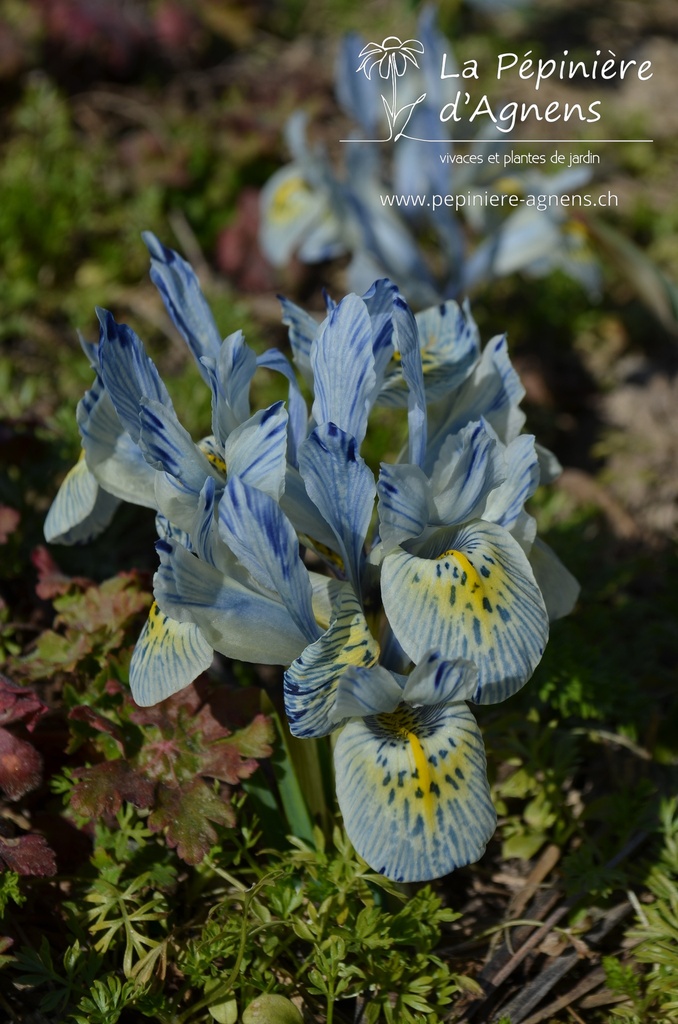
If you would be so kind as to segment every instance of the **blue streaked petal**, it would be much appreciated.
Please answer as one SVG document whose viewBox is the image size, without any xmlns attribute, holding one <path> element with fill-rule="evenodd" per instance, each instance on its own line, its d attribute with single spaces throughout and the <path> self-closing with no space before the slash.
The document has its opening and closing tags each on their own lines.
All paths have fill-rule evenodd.
<svg viewBox="0 0 678 1024">
<path fill-rule="evenodd" d="M 365 303 L 357 295 L 347 295 L 323 322 L 311 350 L 311 362 L 314 378 L 315 398 L 311 412 L 317 424 L 332 423 L 355 438 L 359 445 L 365 436 L 367 421 L 376 381 L 374 365 L 372 326 Z"/>
<path fill-rule="evenodd" d="M 85 462 L 83 452 L 80 459 L 69 471 L 64 479 L 50 508 L 44 523 L 44 535 L 47 543 L 59 543 L 69 545 L 88 542 L 101 533 L 109 524 L 119 504 L 119 500 L 101 488 Z"/>
<path fill-rule="evenodd" d="M 519 377 L 510 362 L 505 336 L 498 336 L 490 341 L 483 351 L 480 361 L 470 376 L 457 390 L 429 408 L 429 441 L 424 469 L 430 472 L 448 435 L 457 432 L 469 423 L 484 418 L 493 428 L 502 442 L 507 444 L 520 433 L 525 421 L 525 415 L 518 407 L 525 393 Z"/>
<path fill-rule="evenodd" d="M 379 521 L 379 534 L 386 551 L 406 540 L 419 537 L 430 521 L 431 510 L 430 506 L 431 492 L 429 481 L 423 471 L 416 465 L 382 463 L 377 485 Z"/>
<path fill-rule="evenodd" d="M 575 605 L 580 593 L 580 586 L 576 579 L 565 567 L 552 549 L 537 537 L 529 554 L 529 559 L 537 583 L 542 593 L 550 621 L 554 621 L 569 614 Z"/>
<path fill-rule="evenodd" d="M 144 231 L 142 237 L 151 255 L 151 279 L 157 288 L 169 315 L 190 349 L 204 378 L 207 379 L 206 371 L 200 361 L 204 357 L 217 358 L 221 342 L 221 336 L 192 267 L 174 251 L 166 247 L 149 231 Z"/>
<path fill-rule="evenodd" d="M 507 477 L 507 466 L 502 447 L 486 429 L 484 421 L 469 424 L 457 433 L 449 436 L 443 444 L 431 475 L 431 488 L 437 524 L 454 525 L 479 517 L 483 508 Z"/>
<path fill-rule="evenodd" d="M 139 706 L 152 706 L 186 687 L 212 664 L 213 650 L 202 635 L 198 627 L 189 622 L 179 622 L 162 613 L 154 601 L 133 653 L 130 666 L 130 686 L 134 700 Z"/>
<path fill-rule="evenodd" d="M 298 447 L 306 436 L 308 416 L 307 408 L 293 369 L 284 354 L 276 349 L 270 349 L 257 358 L 257 365 L 281 373 L 289 381 L 288 400 L 287 404 L 289 417 L 288 432 L 287 458 L 291 465 L 296 466 Z"/>
<path fill-rule="evenodd" d="M 299 453 L 300 470 L 309 496 L 333 531 L 348 577 L 359 593 L 363 547 L 373 512 L 376 487 L 372 472 L 358 453 L 356 440 L 341 430 L 332 422 L 317 427 L 301 446 Z"/>
<path fill-rule="evenodd" d="M 310 357 L 312 344 L 319 331 L 320 324 L 312 315 L 283 296 L 278 296 L 282 309 L 282 321 L 288 328 L 288 337 L 295 364 L 304 378 L 311 384 L 313 380 Z"/>
<path fill-rule="evenodd" d="M 161 564 L 154 578 L 154 593 L 161 610 L 172 618 L 197 625 L 210 646 L 227 657 L 244 661 L 278 665 L 289 665 L 304 649 L 306 641 L 277 595 L 266 595 L 219 571 L 174 542 L 161 540 L 156 545 Z"/>
<path fill-rule="evenodd" d="M 223 341 L 216 360 L 205 357 L 203 363 L 212 392 L 212 432 L 217 441 L 223 445 L 231 432 L 250 416 L 250 385 L 256 370 L 257 361 L 255 352 L 246 344 L 242 331 L 237 331 L 230 335 Z"/>
<path fill-rule="evenodd" d="M 122 424 L 134 441 L 138 441 L 140 429 L 139 418 L 140 402 L 143 397 L 153 399 L 171 408 L 171 400 L 154 364 L 147 355 L 140 339 L 128 325 L 117 323 L 109 311 L 97 309 L 100 326 L 99 354 L 102 379 Z"/>
<path fill-rule="evenodd" d="M 436 705 L 452 703 L 472 699 L 478 685 L 478 669 L 474 662 L 463 659 L 447 660 L 437 652 L 429 652 L 419 664 L 415 667 L 407 678 L 401 699 L 412 705 Z"/>
<path fill-rule="evenodd" d="M 154 489 L 157 472 L 147 463 L 137 445 L 123 427 L 101 379 L 97 378 L 91 389 L 86 393 L 78 404 L 76 415 L 88 466 L 102 488 L 121 500 L 151 508 L 157 508 Z"/>
<path fill-rule="evenodd" d="M 308 495 L 303 479 L 297 469 L 288 465 L 285 477 L 285 488 L 279 502 L 282 509 L 299 534 L 309 538 L 313 544 L 318 543 L 329 549 L 334 549 L 338 546 L 334 534 L 316 506 Z"/>
<path fill-rule="evenodd" d="M 381 713 L 394 711 L 403 699 L 403 687 L 393 674 L 381 665 L 375 665 L 370 668 L 359 666 L 350 666 L 339 679 L 334 706 L 330 714 L 331 720 L 338 724 L 351 717 L 365 717 Z"/>
<path fill-rule="evenodd" d="M 479 859 L 494 831 L 497 820 L 490 798 L 482 736 L 470 710 L 462 703 L 414 709 L 404 704 L 393 713 L 350 721 L 339 734 L 334 753 L 337 796 L 347 833 L 356 849 L 373 869 L 399 882 L 431 880 Z"/>
<path fill-rule="evenodd" d="M 218 472 L 192 439 L 190 435 L 179 422 L 173 409 L 153 400 L 142 398 L 139 416 L 140 430 L 139 447 L 147 461 L 154 469 L 163 471 L 178 479 L 188 489 L 197 495 L 204 484 L 206 477 L 213 475 L 220 479 Z"/>
<path fill-rule="evenodd" d="M 525 434 L 514 439 L 504 450 L 507 471 L 505 481 L 488 496 L 486 505 L 482 513 L 482 518 L 510 529 L 518 519 L 526 502 L 534 493 L 539 483 L 540 472 L 537 453 L 535 449 L 534 436 Z"/>
<path fill-rule="evenodd" d="M 310 183 L 306 165 L 294 162 L 277 170 L 266 183 L 261 192 L 260 200 L 261 222 L 259 241 L 266 258 L 275 266 L 283 266 L 303 241 L 316 226 L 329 219 L 335 244 L 338 240 L 339 227 L 328 206 L 327 199 L 322 190 L 316 188 Z"/>
<path fill-rule="evenodd" d="M 408 406 L 409 462 L 416 465 L 423 465 L 427 441 L 427 411 L 419 336 L 416 322 L 412 312 L 402 296 L 398 295 L 393 302 L 393 324 L 394 344 L 399 353 L 402 373 L 408 388 Z"/>
<path fill-rule="evenodd" d="M 304 738 L 326 735 L 337 727 L 333 712 L 339 679 L 348 668 L 355 666 L 370 668 L 378 662 L 379 645 L 372 636 L 356 596 L 348 586 L 343 585 L 329 628 L 319 639 L 304 650 L 285 673 L 284 690 L 286 712 L 292 734 Z"/>
<path fill-rule="evenodd" d="M 377 394 L 381 388 L 385 372 L 393 353 L 393 301 L 398 292 L 397 286 L 386 277 L 375 281 L 362 297 L 368 311 L 372 325 L 373 335 L 373 352 Z"/>
<path fill-rule="evenodd" d="M 505 699 L 525 684 L 541 658 L 548 635 L 548 619 L 542 597 L 525 554 L 508 532 L 495 524 L 477 521 L 456 529 L 440 530 L 413 554 L 400 549 L 387 555 L 383 561 L 381 583 L 384 608 L 397 639 L 411 659 L 417 664 L 432 649 L 450 660 L 462 658 L 475 662 L 479 671 L 479 686 L 472 699 L 478 703 L 494 703 Z"/>
<path fill-rule="evenodd" d="M 219 532 L 224 541 L 255 579 L 263 586 L 277 593 L 288 610 L 291 617 L 308 642 L 314 641 L 322 634 L 313 615 L 311 583 L 308 572 L 300 558 L 298 539 L 291 524 L 273 498 L 235 477 L 230 477 L 219 505 Z"/>
<path fill-rule="evenodd" d="M 228 475 L 238 476 L 247 484 L 267 493 L 277 502 L 284 488 L 286 468 L 287 433 L 288 416 L 283 403 L 278 402 L 266 409 L 260 410 L 230 433 L 224 445 L 224 457 Z"/>
</svg>

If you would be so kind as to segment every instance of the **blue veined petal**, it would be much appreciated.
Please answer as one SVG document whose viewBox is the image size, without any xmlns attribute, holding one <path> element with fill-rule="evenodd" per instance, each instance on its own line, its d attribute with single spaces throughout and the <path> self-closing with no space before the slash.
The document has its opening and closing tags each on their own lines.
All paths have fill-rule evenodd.
<svg viewBox="0 0 678 1024">
<path fill-rule="evenodd" d="M 173 523 L 168 520 L 162 513 L 157 513 L 155 520 L 155 525 L 157 534 L 159 539 L 172 540 L 177 542 L 187 548 L 190 552 L 191 546 L 190 538 L 187 532 L 179 528 Z"/>
<path fill-rule="evenodd" d="M 525 554 L 509 532 L 491 522 L 475 521 L 460 528 L 439 530 L 428 542 L 415 547 L 416 555 L 400 549 L 388 554 L 383 560 L 381 582 L 383 605 L 394 633 L 407 654 L 417 664 L 432 649 L 447 659 L 463 658 L 475 662 L 479 671 L 479 685 L 472 699 L 477 703 L 495 703 L 503 700 L 518 690 L 532 674 L 542 655 L 548 635 L 548 619 L 542 597 Z"/>
<path fill-rule="evenodd" d="M 264 664 L 289 665 L 303 650 L 307 642 L 277 595 L 266 595 L 221 572 L 200 559 L 175 542 L 162 540 L 156 543 L 161 565 L 154 577 L 154 593 L 161 610 L 172 618 L 182 622 L 193 622 L 213 649 L 233 659 Z"/>
<path fill-rule="evenodd" d="M 396 464 L 382 463 L 377 485 L 379 522 L 379 535 L 386 551 L 406 540 L 420 536 L 431 520 L 431 492 L 429 480 L 419 466 L 406 464 Z"/>
<path fill-rule="evenodd" d="M 392 672 L 377 664 L 370 668 L 359 666 L 350 666 L 339 678 L 334 704 L 329 719 L 338 725 L 352 717 L 365 717 L 386 712 L 393 712 L 403 699 L 403 683 L 397 679 Z"/>
<path fill-rule="evenodd" d="M 375 388 L 376 394 L 380 391 L 385 372 L 393 353 L 393 301 L 398 292 L 397 286 L 386 277 L 375 281 L 371 286 L 362 296 L 368 311 L 372 325 L 373 335 L 373 349 L 376 384 Z"/>
<path fill-rule="evenodd" d="M 123 427 L 101 379 L 97 377 L 91 389 L 86 393 L 78 404 L 76 417 L 88 466 L 102 488 L 119 499 L 150 508 L 157 508 L 154 489 L 157 472 L 147 463 L 137 445 Z"/>
<path fill-rule="evenodd" d="M 308 495 L 304 482 L 298 470 L 288 465 L 285 477 L 285 488 L 279 502 L 284 513 L 294 526 L 299 535 L 303 535 L 311 540 L 312 544 L 318 543 L 325 547 L 333 550 L 337 548 L 337 542 L 334 534 L 316 506 Z"/>
<path fill-rule="evenodd" d="M 311 584 L 308 572 L 300 558 L 298 539 L 291 524 L 274 499 L 234 476 L 230 477 L 219 505 L 219 532 L 224 541 L 259 584 L 277 593 L 289 611 L 290 616 L 309 643 L 315 641 L 321 634 L 313 613 Z"/>
<path fill-rule="evenodd" d="M 130 686 L 134 700 L 140 706 L 154 705 L 186 687 L 212 664 L 213 650 L 201 633 L 198 627 L 190 622 L 179 622 L 162 613 L 154 601 L 133 653 L 130 666 Z"/>
<path fill-rule="evenodd" d="M 151 279 L 157 288 L 169 315 L 193 354 L 203 378 L 207 380 L 207 374 L 200 360 L 204 356 L 217 358 L 221 342 L 221 336 L 192 267 L 174 251 L 166 247 L 149 231 L 144 231 L 142 237 L 151 255 Z"/>
<path fill-rule="evenodd" d="M 408 406 L 409 462 L 421 466 L 424 461 L 427 439 L 427 413 L 419 335 L 413 313 L 403 298 L 399 295 L 394 299 L 393 314 L 394 342 L 400 357 L 402 373 L 408 387 Z"/>
<path fill-rule="evenodd" d="M 193 441 L 190 435 L 179 422 L 173 409 L 153 400 L 142 398 L 140 407 L 139 418 L 140 427 L 139 446 L 146 460 L 154 469 L 163 471 L 178 479 L 189 490 L 197 495 L 204 484 L 206 477 L 211 476 L 221 479 L 220 475 L 206 456 Z"/>
<path fill-rule="evenodd" d="M 435 522 L 442 525 L 453 525 L 480 517 L 483 509 L 507 477 L 507 465 L 502 447 L 486 428 L 483 420 L 469 424 L 457 433 L 449 436 L 443 444 L 431 475 L 431 489 L 435 511 Z"/>
<path fill-rule="evenodd" d="M 316 642 L 306 647 L 285 673 L 284 682 L 285 708 L 292 735 L 305 738 L 326 735 L 335 729 L 338 724 L 332 715 L 340 676 L 351 666 L 370 668 L 378 663 L 379 645 L 371 634 L 357 598 L 349 586 L 343 584 L 329 628 Z"/>
<path fill-rule="evenodd" d="M 356 440 L 331 422 L 317 427 L 301 446 L 299 453 L 300 470 L 309 496 L 333 531 L 348 576 L 356 591 L 360 593 L 360 581 L 363 547 L 373 512 L 376 489 L 372 472 L 358 453 Z"/>
<path fill-rule="evenodd" d="M 238 476 L 247 484 L 265 492 L 277 501 L 282 493 L 284 487 L 286 468 L 287 430 L 288 416 L 283 403 L 279 402 L 264 410 L 260 410 L 230 433 L 224 445 L 224 457 L 228 475 Z"/>
<path fill-rule="evenodd" d="M 554 621 L 569 614 L 575 605 L 580 593 L 580 587 L 577 581 L 547 544 L 537 537 L 528 557 L 537 583 L 542 593 L 550 621 Z"/>
<path fill-rule="evenodd" d="M 139 418 L 140 402 L 143 397 L 153 399 L 171 408 L 173 404 L 153 362 L 146 354 L 141 341 L 133 330 L 127 324 L 118 324 L 109 311 L 97 309 L 100 326 L 99 354 L 102 379 L 121 422 L 134 441 L 138 441 L 140 429 Z"/>
<path fill-rule="evenodd" d="M 368 138 L 376 134 L 382 110 L 377 91 L 365 75 L 356 74 L 355 60 L 363 45 L 363 40 L 357 33 L 349 32 L 341 40 L 335 68 L 335 95 L 347 114 L 362 127 Z"/>
<path fill-rule="evenodd" d="M 283 296 L 278 296 L 282 309 L 282 321 L 288 328 L 288 337 L 295 364 L 304 378 L 312 385 L 313 381 L 310 356 L 312 344 L 319 331 L 320 324 L 312 315 Z"/>
<path fill-rule="evenodd" d="M 351 720 L 339 734 L 334 753 L 337 796 L 348 835 L 357 851 L 373 869 L 397 881 L 425 881 L 442 876 L 480 858 L 495 829 L 496 817 L 490 798 L 482 736 L 473 716 L 464 703 L 416 708 L 403 704 L 393 713 Z"/>
<path fill-rule="evenodd" d="M 76 544 L 85 543 L 97 536 L 108 526 L 119 504 L 119 500 L 101 488 L 85 462 L 83 451 L 79 460 L 69 471 L 64 479 L 50 508 L 44 523 L 44 535 L 47 543 Z"/>
<path fill-rule="evenodd" d="M 376 381 L 372 345 L 372 327 L 365 303 L 357 295 L 347 295 L 323 322 L 311 350 L 311 362 L 314 378 L 315 398 L 312 409 L 312 414 L 317 424 L 333 423 L 344 432 L 353 436 L 360 445 L 366 433 L 367 421 Z"/>
<path fill-rule="evenodd" d="M 505 481 L 488 495 L 486 506 L 482 512 L 482 518 L 510 529 L 517 520 L 523 510 L 524 504 L 534 493 L 539 483 L 540 470 L 533 435 L 519 435 L 504 450 L 507 471 Z"/>
<path fill-rule="evenodd" d="M 237 331 L 228 336 L 222 343 L 217 359 L 204 358 L 203 363 L 212 391 L 212 433 L 222 446 L 229 434 L 250 416 L 250 385 L 256 370 L 257 361 L 255 352 L 246 344 L 242 331 Z"/>
<path fill-rule="evenodd" d="M 289 380 L 288 403 L 288 413 L 289 417 L 288 432 L 287 458 L 291 465 L 297 466 L 297 453 L 298 447 L 305 437 L 307 431 L 308 413 L 307 408 L 293 369 L 284 354 L 276 349 L 270 349 L 257 358 L 257 365 L 279 372 Z"/>
<path fill-rule="evenodd" d="M 510 362 L 505 336 L 498 336 L 490 341 L 483 351 L 481 358 L 473 372 L 459 388 L 444 399 L 429 407 L 429 439 L 424 467 L 429 473 L 440 454 L 440 450 L 447 436 L 457 432 L 470 422 L 485 419 L 496 432 L 501 441 L 507 444 L 519 434 L 525 422 L 525 415 L 518 406 L 525 393 L 519 377 Z"/>
<path fill-rule="evenodd" d="M 427 654 L 406 679 L 401 699 L 411 705 L 436 705 L 452 703 L 472 699 L 477 688 L 478 678 L 478 669 L 475 663 L 464 659 L 446 660 L 440 653 L 433 651 Z"/>
<path fill-rule="evenodd" d="M 468 377 L 476 365 L 480 356 L 479 334 L 467 301 L 460 307 L 453 299 L 415 314 L 420 341 L 423 374 L 427 403 L 436 402 L 461 385 Z M 388 370 L 376 404 L 388 406 L 407 405 L 408 391 L 399 362 L 393 362 Z"/>
</svg>

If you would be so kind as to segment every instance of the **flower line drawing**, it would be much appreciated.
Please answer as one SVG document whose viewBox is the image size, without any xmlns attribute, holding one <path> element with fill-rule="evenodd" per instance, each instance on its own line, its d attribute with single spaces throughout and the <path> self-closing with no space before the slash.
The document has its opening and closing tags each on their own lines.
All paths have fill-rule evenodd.
<svg viewBox="0 0 678 1024">
<path fill-rule="evenodd" d="M 397 79 L 404 75 L 409 63 L 419 69 L 415 54 L 424 54 L 424 45 L 418 39 L 408 39 L 403 42 L 398 36 L 388 36 L 380 43 L 370 42 L 358 53 L 362 60 L 356 71 L 363 71 L 369 81 L 376 66 L 379 71 L 379 76 L 386 81 L 392 79 L 392 92 L 390 105 L 383 93 L 382 98 L 389 126 L 389 137 L 383 141 L 397 140 L 402 136 L 416 106 L 426 98 L 426 92 L 422 93 L 416 100 L 397 109 Z M 405 113 L 404 123 L 396 133 L 396 121 Z"/>
</svg>

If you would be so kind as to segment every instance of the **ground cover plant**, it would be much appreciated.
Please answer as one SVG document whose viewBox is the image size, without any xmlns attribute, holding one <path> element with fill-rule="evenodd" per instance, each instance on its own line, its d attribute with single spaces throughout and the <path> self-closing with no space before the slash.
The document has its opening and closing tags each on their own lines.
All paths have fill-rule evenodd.
<svg viewBox="0 0 678 1024">
<path fill-rule="evenodd" d="M 340 124 L 329 69 L 343 28 L 380 40 L 395 30 L 391 14 L 294 7 L 140 5 L 137 21 L 96 23 L 106 5 L 63 4 L 75 32 L 64 36 L 54 9 L 5 3 L 0 8 L 3 107 L 2 202 L 0 582 L 0 1007 L 6 1019 L 22 1021 L 480 1021 L 668 1021 L 676 1019 L 676 865 L 675 532 L 675 347 L 665 292 L 638 289 L 600 252 L 603 297 L 596 305 L 575 281 L 557 272 L 535 282 L 508 275 L 474 296 L 472 311 L 484 340 L 507 328 L 511 358 L 526 389 L 527 430 L 554 451 L 566 469 L 555 484 L 535 490 L 526 509 L 582 588 L 573 614 L 553 624 L 546 651 L 529 683 L 504 702 L 474 705 L 487 757 L 488 785 L 499 824 L 481 860 L 434 881 L 391 883 L 356 853 L 335 803 L 325 738 L 296 738 L 286 725 L 281 668 L 222 657 L 162 703 L 134 702 L 129 690 L 135 644 L 153 612 L 155 510 L 118 507 L 107 530 L 86 546 L 44 545 L 47 511 L 81 449 L 74 411 L 93 374 L 76 340 L 97 341 L 94 306 L 104 304 L 146 341 L 182 423 L 195 439 L 211 431 L 210 392 L 182 347 L 147 276 L 142 228 L 190 258 L 214 313 L 219 340 L 242 328 L 256 359 L 273 347 L 292 355 L 274 291 L 289 295 L 288 318 L 310 308 L 317 323 L 327 316 L 321 284 L 338 300 L 349 291 L 341 262 L 316 267 L 294 262 L 275 272 L 256 251 L 257 192 L 287 159 L 280 126 L 306 99 L 311 123 Z M 583 2 L 577 12 L 556 4 L 489 13 L 478 5 L 439 5 L 438 21 L 462 58 L 497 40 L 571 39 L 583 47 L 605 30 L 613 46 L 675 47 L 675 25 L 663 4 L 612 5 L 607 21 Z M 625 146 L 606 171 L 628 200 L 608 226 L 632 240 L 668 278 L 675 275 L 675 136 L 658 122 L 652 163 Z M 373 475 L 408 443 L 406 407 L 373 415 L 361 455 Z M 289 379 L 261 368 L 252 382 L 253 411 L 289 399 Z M 397 30 L 413 37 L 418 13 L 403 6 Z M 185 47 L 167 47 L 168 26 L 180 24 Z M 629 108 L 615 92 L 621 134 Z M 53 218 L 40 217 L 37 195 L 45 196 Z M 318 546 L 312 571 L 331 553 Z M 416 444 L 416 401 L 409 421 Z"/>
</svg>

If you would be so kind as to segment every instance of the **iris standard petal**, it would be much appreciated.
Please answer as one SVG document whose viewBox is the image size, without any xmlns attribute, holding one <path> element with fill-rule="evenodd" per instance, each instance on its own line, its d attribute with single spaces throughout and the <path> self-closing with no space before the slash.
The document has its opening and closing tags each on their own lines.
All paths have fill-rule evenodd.
<svg viewBox="0 0 678 1024">
<path fill-rule="evenodd" d="M 328 217 L 335 226 L 335 243 L 338 242 L 339 226 L 331 216 L 326 196 L 309 182 L 303 163 L 294 162 L 277 170 L 262 188 L 260 199 L 261 225 L 259 242 L 267 259 L 275 266 L 281 266 L 285 264 L 314 226 Z"/>
<path fill-rule="evenodd" d="M 371 669 L 360 666 L 351 666 L 339 678 L 334 705 L 330 713 L 330 720 L 338 724 L 351 717 L 365 717 L 386 712 L 393 712 L 403 699 L 403 686 L 392 673 L 381 665 L 374 665 Z"/>
<path fill-rule="evenodd" d="M 415 465 L 382 463 L 377 484 L 379 524 L 379 533 L 385 552 L 406 540 L 419 537 L 430 522 L 431 516 L 431 493 L 430 482 L 421 468 Z"/>
<path fill-rule="evenodd" d="M 349 586 L 344 583 L 333 611 L 333 618 L 327 631 L 314 643 L 306 647 L 285 673 L 284 682 L 285 708 L 292 734 L 304 738 L 326 735 L 338 726 L 332 716 L 339 679 L 348 668 L 355 666 L 370 668 L 378 662 L 379 645 L 372 636 L 357 598 Z"/>
<path fill-rule="evenodd" d="M 498 336 L 491 340 L 483 351 L 480 361 L 465 382 L 454 392 L 442 400 L 429 407 L 429 439 L 424 469 L 430 472 L 440 454 L 440 450 L 447 436 L 457 432 L 469 423 L 484 418 L 493 428 L 502 442 L 507 444 L 519 434 L 525 422 L 525 415 L 518 407 L 525 393 L 521 382 L 509 359 L 505 336 Z"/>
<path fill-rule="evenodd" d="M 447 660 L 438 652 L 433 651 L 427 654 L 406 679 L 401 699 L 411 705 L 435 705 L 453 703 L 472 699 L 478 684 L 478 669 L 474 662 L 463 659 Z"/>
<path fill-rule="evenodd" d="M 298 446 L 306 436 L 308 419 L 308 412 L 303 396 L 292 367 L 283 353 L 277 349 L 270 349 L 257 358 L 257 366 L 272 370 L 281 374 L 289 381 L 287 409 L 289 419 L 288 424 L 288 435 L 287 458 L 291 465 L 296 466 Z"/>
<path fill-rule="evenodd" d="M 374 365 L 372 326 L 365 303 L 357 296 L 352 294 L 345 297 L 322 323 L 311 350 L 311 364 L 314 378 L 315 398 L 312 409 L 313 418 L 317 424 L 333 423 L 344 432 L 353 436 L 359 446 L 365 435 L 376 379 Z"/>
<path fill-rule="evenodd" d="M 470 423 L 457 433 L 449 436 L 443 444 L 431 475 L 431 489 L 435 511 L 435 522 L 444 525 L 454 525 L 479 517 L 489 495 L 499 487 L 507 477 L 507 467 L 502 448 L 486 428 L 483 421 Z"/>
<path fill-rule="evenodd" d="M 223 444 L 230 433 L 250 416 L 250 385 L 256 369 L 257 362 L 255 353 L 245 342 L 242 331 L 237 331 L 230 335 L 223 341 L 216 360 L 205 358 L 203 364 L 206 371 L 212 392 L 212 433 L 219 443 Z"/>
<path fill-rule="evenodd" d="M 206 371 L 200 360 L 204 357 L 216 358 L 221 344 L 221 336 L 192 267 L 174 251 L 164 246 L 152 232 L 146 231 L 141 234 L 151 256 L 151 266 L 150 277 L 158 290 L 169 315 L 191 351 L 203 377 L 207 380 Z"/>
<path fill-rule="evenodd" d="M 423 465 L 427 439 L 427 412 L 419 335 L 414 315 L 403 298 L 399 295 L 394 298 L 393 309 L 393 321 L 394 343 L 399 354 L 403 377 L 408 387 L 408 410 L 409 462 L 416 465 Z"/>
<path fill-rule="evenodd" d="M 295 364 L 306 381 L 312 385 L 313 381 L 310 358 L 311 347 L 320 327 L 319 323 L 312 315 L 283 296 L 278 296 L 282 309 L 282 321 L 288 328 L 288 337 Z"/>
<path fill-rule="evenodd" d="M 286 468 L 287 433 L 288 415 L 281 401 L 264 410 L 260 410 L 230 433 L 224 445 L 224 459 L 228 475 L 236 475 L 248 485 L 263 491 L 277 501 L 280 497 L 284 488 Z"/>
<path fill-rule="evenodd" d="M 359 454 L 356 440 L 333 423 L 319 425 L 301 446 L 299 453 L 300 470 L 309 496 L 334 533 L 348 578 L 359 594 L 363 547 L 373 512 L 376 487 L 372 472 Z"/>
<path fill-rule="evenodd" d="M 79 460 L 69 471 L 64 479 L 50 508 L 44 523 L 44 535 L 47 543 L 78 544 L 88 542 L 101 533 L 109 524 L 119 504 L 119 499 L 102 489 L 86 464 L 83 451 Z"/>
<path fill-rule="evenodd" d="M 162 612 L 179 621 L 195 623 L 210 646 L 227 657 L 244 661 L 278 665 L 289 664 L 302 652 L 307 642 L 277 595 L 266 595 L 219 571 L 174 542 L 162 540 L 156 544 L 161 564 L 154 578 L 154 594 Z"/>
<path fill-rule="evenodd" d="M 97 378 L 91 389 L 83 397 L 77 407 L 76 416 L 88 467 L 103 489 L 122 500 L 149 508 L 157 508 L 154 488 L 158 474 L 146 461 L 137 445 L 123 427 L 101 379 Z"/>
<path fill-rule="evenodd" d="M 463 658 L 475 662 L 479 671 L 479 685 L 472 699 L 478 703 L 494 703 L 505 699 L 525 684 L 541 658 L 548 634 L 548 619 L 542 597 L 525 554 L 507 531 L 491 523 L 475 521 L 457 529 L 438 531 L 430 540 L 416 548 L 416 554 L 400 549 L 388 554 L 383 560 L 381 585 L 384 608 L 395 635 L 410 658 L 417 664 L 430 650 L 437 650 L 447 659 Z"/>
<path fill-rule="evenodd" d="M 162 613 L 154 601 L 134 650 L 130 666 L 130 685 L 134 701 L 141 706 L 151 706 L 163 700 L 187 686 L 212 664 L 213 649 L 205 639 L 197 626 L 190 622 L 179 622 Z"/>
<path fill-rule="evenodd" d="M 308 572 L 300 558 L 298 541 L 295 531 L 275 500 L 263 492 L 246 484 L 239 477 L 230 477 L 219 505 L 219 534 L 240 561 L 260 584 L 276 593 L 287 608 L 290 616 L 309 643 L 314 641 L 322 634 L 313 615 L 311 583 Z"/>
<path fill-rule="evenodd" d="M 178 479 L 187 488 L 197 495 L 204 484 L 206 477 L 211 476 L 221 480 L 218 470 L 214 469 L 211 462 L 193 441 L 190 435 L 179 422 L 173 409 L 153 400 L 141 398 L 139 420 L 140 428 L 139 447 L 147 462 L 155 469 L 165 472 Z"/>
<path fill-rule="evenodd" d="M 466 302 L 461 308 L 453 299 L 415 314 L 421 347 L 423 375 L 427 402 L 434 402 L 448 395 L 450 391 L 460 386 L 473 370 L 480 356 L 479 333 Z M 407 389 L 399 363 L 393 361 L 386 375 L 378 400 L 379 405 L 403 405 L 407 403 Z"/>
<path fill-rule="evenodd" d="M 138 440 L 140 431 L 139 418 L 140 401 L 144 397 L 153 399 L 171 408 L 172 404 L 167 390 L 152 361 L 147 355 L 140 339 L 128 325 L 117 323 L 109 311 L 97 309 L 100 326 L 99 354 L 102 379 L 122 424 L 134 441 Z"/>
<path fill-rule="evenodd" d="M 334 751 L 337 796 L 346 829 L 355 848 L 372 868 L 397 881 L 424 881 L 439 877 L 479 859 L 494 831 L 497 819 L 490 798 L 483 741 L 474 717 L 464 703 L 415 708 L 403 704 L 391 714 L 351 720 L 340 733 Z"/>
<path fill-rule="evenodd" d="M 540 469 L 533 435 L 524 434 L 514 439 L 503 451 L 506 462 L 506 479 L 488 496 L 486 506 L 482 513 L 482 518 L 510 529 L 518 519 L 526 502 L 534 493 L 539 483 Z"/>
</svg>

